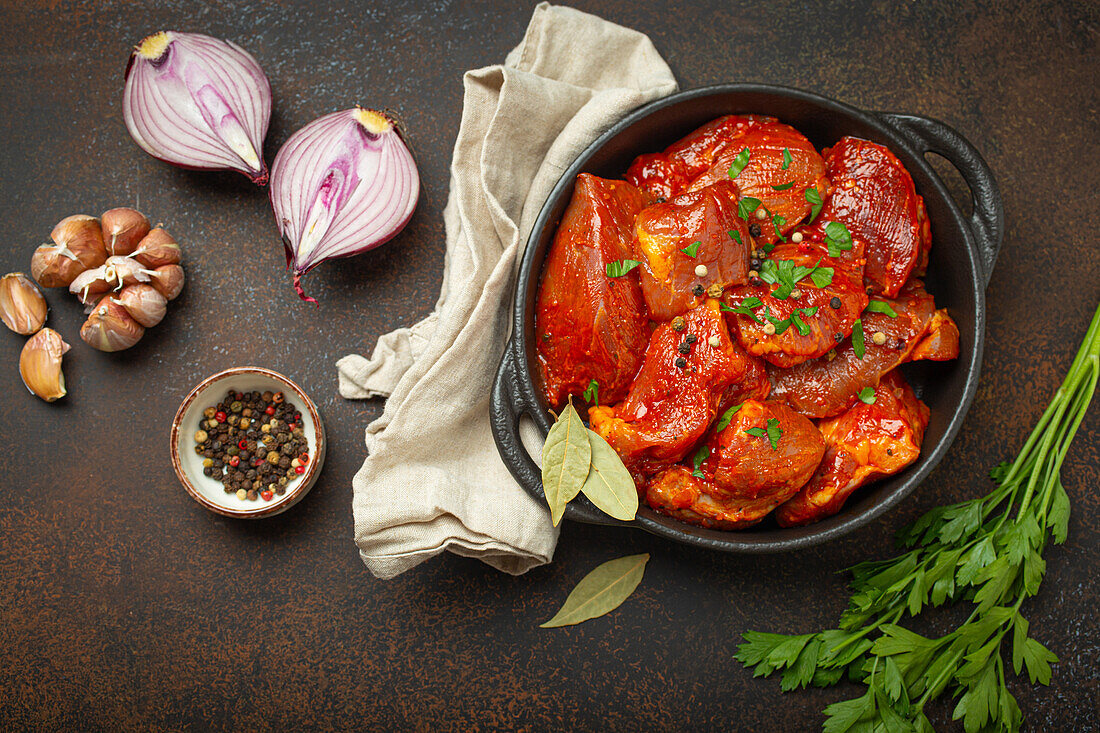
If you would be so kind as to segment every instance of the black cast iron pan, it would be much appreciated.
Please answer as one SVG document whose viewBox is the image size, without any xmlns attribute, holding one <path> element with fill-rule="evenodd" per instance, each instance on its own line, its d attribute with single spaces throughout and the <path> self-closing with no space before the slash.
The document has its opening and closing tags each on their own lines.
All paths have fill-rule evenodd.
<svg viewBox="0 0 1100 733">
<path fill-rule="evenodd" d="M 848 134 L 888 146 L 907 168 L 925 201 L 934 242 L 925 285 L 940 307 L 947 307 L 960 329 L 960 358 L 950 362 L 920 362 L 905 366 L 906 378 L 932 411 L 920 458 L 904 472 L 856 491 L 839 514 L 803 528 L 780 528 L 770 519 L 746 531 L 709 530 L 685 524 L 642 506 L 631 524 L 678 542 L 729 552 L 763 553 L 800 549 L 841 536 L 881 515 L 913 491 L 945 455 L 972 401 L 979 378 L 984 334 L 984 294 L 1003 236 L 1003 208 L 994 177 L 976 149 L 952 128 L 935 120 L 914 115 L 864 112 L 822 96 L 794 89 L 758 84 L 727 84 L 680 92 L 642 107 L 621 120 L 581 153 L 552 190 L 530 234 L 520 267 L 514 300 L 512 334 L 499 367 L 491 397 L 491 424 L 501 457 L 524 490 L 542 500 L 541 472 L 520 441 L 518 427 L 521 415 L 529 414 L 545 437 L 552 420 L 538 386 L 534 338 L 536 292 L 545 255 L 573 190 L 575 178 L 581 171 L 608 178 L 621 178 L 636 154 L 658 151 L 715 117 L 735 112 L 772 115 L 803 133 L 820 151 Z M 924 156 L 930 152 L 943 156 L 957 169 L 970 188 L 973 214 L 964 215 Z M 580 496 L 566 507 L 565 518 L 593 524 L 619 524 Z"/>
</svg>

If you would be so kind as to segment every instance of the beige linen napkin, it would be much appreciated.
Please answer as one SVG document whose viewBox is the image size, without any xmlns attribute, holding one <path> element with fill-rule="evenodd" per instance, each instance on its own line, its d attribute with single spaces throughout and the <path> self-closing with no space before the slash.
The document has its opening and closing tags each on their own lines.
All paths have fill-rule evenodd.
<svg viewBox="0 0 1100 733">
<path fill-rule="evenodd" d="M 509 310 L 517 262 L 536 216 L 554 183 L 582 149 L 628 111 L 677 89 L 672 73 L 646 36 L 574 9 L 538 4 L 521 44 L 508 55 L 505 63 L 465 73 L 463 117 L 453 153 L 450 194 L 444 213 L 447 243 L 442 290 L 434 312 L 418 324 L 381 336 L 370 359 L 352 354 L 338 361 L 340 392 L 345 398 L 389 397 L 383 414 L 365 430 L 369 454 L 353 481 L 355 536 L 364 563 L 377 577 L 390 578 L 446 550 L 478 559 L 513 575 L 550 561 L 558 537 L 545 505 L 532 499 L 516 483 L 496 452 L 488 415 L 491 383 L 509 333 Z M 541 446 L 541 439 L 530 426 L 527 444 Z"/>
</svg>

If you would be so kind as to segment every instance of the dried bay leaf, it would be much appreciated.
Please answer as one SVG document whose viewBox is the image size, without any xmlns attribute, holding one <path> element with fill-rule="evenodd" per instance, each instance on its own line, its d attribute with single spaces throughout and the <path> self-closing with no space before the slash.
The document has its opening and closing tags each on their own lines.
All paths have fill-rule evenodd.
<svg viewBox="0 0 1100 733">
<path fill-rule="evenodd" d="M 576 410 L 570 402 L 550 430 L 543 448 L 542 482 L 547 503 L 551 511 L 552 521 L 555 526 L 560 522 L 567 504 L 580 492 L 589 472 L 592 452 L 586 428 Z"/>
<path fill-rule="evenodd" d="M 604 615 L 615 609 L 632 594 L 642 579 L 649 554 L 638 554 L 615 559 L 601 564 L 582 579 L 568 596 L 563 606 L 553 618 L 540 625 L 541 629 L 571 625 Z"/>
<path fill-rule="evenodd" d="M 591 448 L 591 467 L 587 478 L 581 488 L 582 493 L 603 512 L 616 519 L 627 521 L 635 519 L 639 504 L 638 494 L 634 481 L 617 453 L 601 436 L 588 429 L 588 437 Z"/>
</svg>

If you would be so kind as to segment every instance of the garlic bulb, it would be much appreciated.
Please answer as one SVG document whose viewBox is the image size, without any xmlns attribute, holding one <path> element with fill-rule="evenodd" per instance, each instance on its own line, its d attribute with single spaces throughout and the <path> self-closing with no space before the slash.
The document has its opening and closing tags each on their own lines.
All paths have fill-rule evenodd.
<svg viewBox="0 0 1100 733">
<path fill-rule="evenodd" d="M 182 290 L 184 283 L 184 272 L 182 267 L 177 264 L 160 266 L 151 272 L 151 283 L 156 290 L 168 300 L 174 300 Z"/>
<path fill-rule="evenodd" d="M 30 338 L 23 347 L 19 362 L 20 375 L 27 389 L 45 401 L 52 402 L 67 394 L 64 377 L 61 368 L 62 355 L 71 348 L 57 332 L 49 328 L 43 328 Z"/>
<path fill-rule="evenodd" d="M 144 327 L 131 317 L 124 307 L 114 302 L 109 296 L 103 298 L 94 308 L 80 331 L 81 338 L 91 346 L 101 351 L 110 352 L 128 349 L 138 342 L 144 334 Z"/>
<path fill-rule="evenodd" d="M 140 241 L 149 233 L 151 228 L 148 219 L 142 214 L 133 209 L 123 207 L 109 210 L 101 216 L 102 236 L 107 252 L 112 255 L 129 255 L 136 249 Z"/>
<path fill-rule="evenodd" d="M 147 268 L 152 269 L 170 264 L 178 264 L 181 260 L 181 251 L 177 242 L 163 228 L 155 227 L 140 242 L 130 256 Z"/>
<path fill-rule="evenodd" d="M 267 184 L 268 172 L 262 157 L 263 142 L 270 120 L 272 96 L 269 82 L 256 60 L 236 44 L 199 34 L 164 31 L 146 37 L 134 50 L 127 69 L 123 103 L 123 118 L 132 137 L 147 152 L 160 159 L 186 168 L 204 170 L 234 169 L 242 172 L 259 185 Z"/>
<path fill-rule="evenodd" d="M 116 297 L 112 297 L 112 302 L 122 306 L 135 321 L 145 328 L 156 326 L 164 317 L 166 313 L 167 299 L 152 286 L 147 284 L 135 284 L 125 287 Z"/>
<path fill-rule="evenodd" d="M 45 298 L 32 281 L 24 273 L 10 273 L 0 278 L 0 320 L 11 330 L 22 335 L 31 335 L 40 330 L 46 321 L 48 308 Z"/>
</svg>

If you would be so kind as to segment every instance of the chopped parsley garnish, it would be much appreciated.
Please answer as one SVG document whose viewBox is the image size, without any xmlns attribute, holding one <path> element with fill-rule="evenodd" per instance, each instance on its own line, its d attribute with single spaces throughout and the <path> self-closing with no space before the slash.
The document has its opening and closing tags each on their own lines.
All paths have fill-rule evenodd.
<svg viewBox="0 0 1100 733">
<path fill-rule="evenodd" d="M 862 360 L 865 354 L 864 333 L 861 319 L 856 319 L 853 325 L 852 337 L 851 337 L 853 349 L 857 357 Z"/>
<path fill-rule="evenodd" d="M 841 251 L 851 250 L 853 246 L 852 238 L 846 226 L 839 222 L 829 222 L 825 228 L 825 242 L 828 248 L 829 257 L 838 257 Z"/>
<path fill-rule="evenodd" d="M 812 187 L 805 190 L 804 195 L 805 200 L 811 204 L 811 214 L 808 223 L 812 223 L 821 211 L 823 205 L 823 201 L 819 192 L 816 187 Z"/>
<path fill-rule="evenodd" d="M 739 244 L 743 244 L 742 238 L 740 234 L 737 230 L 729 230 L 728 235 Z"/>
<path fill-rule="evenodd" d="M 690 245 L 686 247 L 679 250 L 690 257 L 696 257 L 698 251 L 701 245 L 701 241 L 695 241 Z"/>
<path fill-rule="evenodd" d="M 776 191 L 784 191 L 789 189 L 794 186 L 794 180 L 784 184 L 772 185 L 771 188 Z"/>
<path fill-rule="evenodd" d="M 783 148 L 783 158 L 782 169 L 787 170 L 792 162 L 792 158 L 788 148 Z"/>
<path fill-rule="evenodd" d="M 750 157 L 750 151 L 746 146 L 741 152 L 736 155 L 728 171 L 730 179 L 736 179 L 747 165 Z"/>
<path fill-rule="evenodd" d="M 779 423 L 777 419 L 769 417 L 766 428 L 758 428 L 760 427 L 746 429 L 743 433 L 756 437 L 767 437 L 773 450 L 777 450 L 780 437 L 782 436 L 782 431 L 779 427 Z"/>
<path fill-rule="evenodd" d="M 753 213 L 761 206 L 761 200 L 753 197 L 741 197 L 738 202 L 738 216 L 747 222 Z"/>
<path fill-rule="evenodd" d="M 735 307 L 731 307 L 724 303 L 720 303 L 720 310 L 734 312 L 748 317 L 758 324 L 763 324 L 764 322 L 754 314 L 751 309 L 759 307 L 762 303 L 761 299 L 757 297 L 748 297 L 743 300 L 741 304 Z"/>
<path fill-rule="evenodd" d="M 613 262 L 606 264 L 606 273 L 608 277 L 620 277 L 625 275 L 633 269 L 641 264 L 639 261 L 628 259 Z"/>
<path fill-rule="evenodd" d="M 700 467 L 703 461 L 709 457 L 710 452 L 708 446 L 703 446 L 693 455 L 693 467 L 692 476 L 699 478 L 705 478 Z"/>
<path fill-rule="evenodd" d="M 812 267 L 806 267 L 795 264 L 793 260 L 780 259 L 778 260 L 765 260 L 762 264 L 758 274 L 765 283 L 779 285 L 770 295 L 779 300 L 786 300 L 799 281 L 808 276 L 817 287 L 822 288 L 831 284 L 835 269 L 819 266 L 820 260 Z"/>
<path fill-rule="evenodd" d="M 775 233 L 779 240 L 785 242 L 787 241 L 780 231 L 780 226 L 786 223 L 785 217 L 777 214 L 771 216 L 772 221 Z"/>
<path fill-rule="evenodd" d="M 583 398 L 588 402 L 597 406 L 599 405 L 598 396 L 598 390 L 599 386 L 597 380 L 592 379 L 583 393 Z"/>
<path fill-rule="evenodd" d="M 744 403 L 740 403 L 730 408 L 723 413 L 716 425 L 716 432 L 719 432 L 728 427 L 732 420 L 734 415 L 740 410 Z"/>
<path fill-rule="evenodd" d="M 887 302 L 881 301 L 871 300 L 865 309 L 866 312 L 880 313 L 892 318 L 898 317 L 896 312 Z"/>
<path fill-rule="evenodd" d="M 875 388 L 868 386 L 861 390 L 858 394 L 858 398 L 863 402 L 867 404 L 874 404 L 877 398 L 875 394 Z"/>
</svg>

